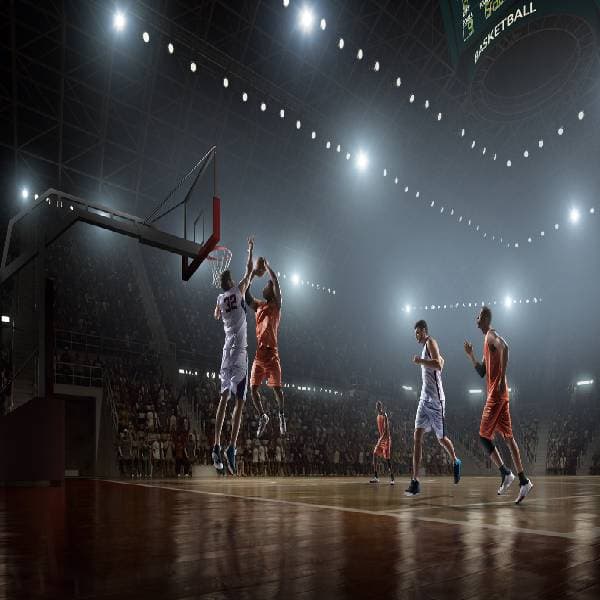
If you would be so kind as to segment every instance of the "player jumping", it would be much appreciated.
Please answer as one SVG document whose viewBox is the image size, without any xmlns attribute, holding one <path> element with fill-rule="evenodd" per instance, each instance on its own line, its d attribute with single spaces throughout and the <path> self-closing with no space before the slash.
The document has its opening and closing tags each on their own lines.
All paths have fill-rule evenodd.
<svg viewBox="0 0 600 600">
<path fill-rule="evenodd" d="M 377 468 L 377 456 L 381 456 L 386 461 L 390 474 L 390 484 L 393 485 L 395 484 L 391 461 L 391 434 L 388 416 L 381 401 L 376 401 L 377 417 L 377 426 L 379 434 L 379 438 L 373 452 L 373 466 L 374 476 L 369 483 L 379 483 Z"/>
<path fill-rule="evenodd" d="M 515 504 L 520 504 L 533 487 L 532 482 L 525 476 L 518 446 L 513 436 L 509 404 L 509 395 L 506 378 L 509 350 L 506 341 L 491 327 L 492 313 L 490 308 L 483 306 L 477 318 L 477 325 L 484 335 L 484 355 L 481 362 L 477 362 L 474 356 L 472 343 L 464 341 L 464 348 L 479 375 L 483 378 L 487 375 L 487 399 L 482 415 L 479 434 L 481 442 L 495 465 L 499 468 L 502 480 L 497 495 L 504 495 L 515 478 L 512 472 L 504 464 L 497 447 L 493 443 L 494 436 L 497 431 L 503 436 L 508 446 L 518 473 L 520 488 Z"/>
<path fill-rule="evenodd" d="M 405 492 L 408 497 L 420 494 L 419 470 L 422 457 L 422 444 L 423 434 L 433 430 L 440 444 L 448 454 L 453 461 L 454 483 L 458 485 L 461 475 L 461 461 L 457 457 L 452 442 L 445 434 L 445 398 L 441 375 L 445 361 L 441 355 L 436 340 L 429 336 L 427 323 L 423 320 L 419 320 L 415 325 L 415 337 L 417 342 L 423 346 L 421 356 L 413 356 L 413 363 L 421 366 L 422 382 L 422 388 L 415 421 L 413 461 L 413 474 L 409 487 Z"/>
<path fill-rule="evenodd" d="M 227 403 L 231 395 L 235 397 L 235 406 L 232 413 L 232 426 L 230 443 L 225 452 L 227 469 L 233 476 L 236 472 L 236 445 L 246 396 L 248 363 L 247 354 L 247 332 L 246 309 L 244 296 L 249 284 L 253 268 L 252 254 L 253 250 L 253 238 L 248 238 L 248 259 L 245 275 L 239 285 L 235 284 L 228 269 L 220 275 L 222 292 L 218 297 L 214 312 L 215 319 L 223 319 L 225 336 L 220 373 L 221 393 L 216 416 L 214 445 L 212 453 L 213 464 L 220 474 L 224 470 L 221 452 L 220 441 Z"/>
<path fill-rule="evenodd" d="M 286 434 L 286 421 L 284 413 L 284 396 L 282 386 L 282 372 L 278 349 L 278 331 L 281 314 L 281 292 L 277 276 L 266 260 L 260 258 L 256 269 L 252 275 L 262 276 L 266 270 L 271 278 L 262 291 L 264 300 L 255 299 L 248 288 L 245 296 L 247 305 L 251 307 L 256 313 L 256 327 L 257 347 L 251 373 L 251 392 L 253 403 L 259 415 L 259 422 L 257 432 L 257 437 L 261 437 L 265 430 L 269 420 L 263 406 L 259 388 L 265 378 L 267 383 L 273 390 L 279 412 L 279 429 L 282 436 Z"/>
</svg>

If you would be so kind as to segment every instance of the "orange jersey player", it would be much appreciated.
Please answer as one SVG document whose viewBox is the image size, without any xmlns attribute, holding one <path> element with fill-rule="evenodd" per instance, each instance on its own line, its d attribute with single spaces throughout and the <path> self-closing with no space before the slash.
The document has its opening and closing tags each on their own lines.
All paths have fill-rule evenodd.
<svg viewBox="0 0 600 600">
<path fill-rule="evenodd" d="M 502 480 L 497 495 L 504 495 L 515 478 L 512 472 L 504 464 L 498 449 L 492 442 L 496 433 L 500 433 L 504 438 L 510 450 L 519 478 L 520 488 L 515 503 L 520 504 L 533 487 L 532 482 L 525 476 L 518 446 L 513 436 L 511 418 L 509 406 L 509 393 L 506 377 L 509 349 L 505 340 L 491 327 L 492 313 L 490 308 L 483 306 L 477 318 L 477 325 L 484 335 L 484 355 L 481 363 L 475 360 L 472 344 L 467 341 L 464 342 L 464 348 L 474 367 L 481 377 L 487 376 L 487 397 L 481 420 L 479 434 L 481 442 L 495 465 L 499 468 Z"/>
<path fill-rule="evenodd" d="M 256 353 L 252 367 L 250 383 L 253 403 L 259 415 L 259 423 L 257 431 L 257 437 L 261 437 L 267 426 L 269 418 L 264 409 L 259 389 L 262 383 L 266 378 L 268 386 L 273 389 L 279 412 L 279 429 L 282 436 L 286 434 L 286 421 L 284 413 L 284 396 L 282 386 L 282 375 L 281 364 L 278 349 L 278 333 L 281 314 L 281 293 L 277 276 L 266 260 L 261 259 L 270 279 L 262 292 L 264 300 L 255 299 L 248 290 L 246 294 L 246 304 L 256 312 L 256 330 L 257 344 Z M 252 275 L 260 275 L 260 270 L 256 269 Z"/>
<path fill-rule="evenodd" d="M 376 401 L 377 419 L 377 425 L 379 436 L 377 443 L 373 451 L 373 466 L 374 476 L 369 483 L 379 483 L 377 468 L 377 457 L 380 456 L 386 461 L 390 474 L 390 484 L 394 486 L 395 482 L 391 461 L 391 438 L 390 423 L 382 402 Z"/>
</svg>

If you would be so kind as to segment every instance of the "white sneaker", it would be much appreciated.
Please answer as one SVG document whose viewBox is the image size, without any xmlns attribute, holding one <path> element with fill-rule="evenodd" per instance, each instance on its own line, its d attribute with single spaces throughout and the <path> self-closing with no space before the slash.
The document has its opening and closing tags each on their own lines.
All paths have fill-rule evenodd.
<svg viewBox="0 0 600 600">
<path fill-rule="evenodd" d="M 390 485 L 394 486 L 395 484 L 395 480 L 391 480 L 390 483 Z"/>
<path fill-rule="evenodd" d="M 269 421 L 269 418 L 267 414 L 263 414 L 259 419 L 259 422 L 257 432 L 257 438 L 260 438 L 264 432 Z"/>
<path fill-rule="evenodd" d="M 502 484 L 498 490 L 497 495 L 504 495 L 507 493 L 508 489 L 515 479 L 514 473 L 510 472 L 509 473 L 509 474 L 505 476 L 502 482 Z"/>
<path fill-rule="evenodd" d="M 279 416 L 279 421 L 280 435 L 282 436 L 286 435 L 287 431 L 287 429 L 286 420 L 284 414 L 280 413 Z"/>
<path fill-rule="evenodd" d="M 519 493 L 516 500 L 515 499 L 515 504 L 520 504 L 528 494 L 531 490 L 533 488 L 533 484 L 530 479 L 525 485 L 521 485 L 519 489 Z"/>
<path fill-rule="evenodd" d="M 376 477 L 373 478 L 368 482 L 372 484 L 377 484 L 379 483 L 379 479 Z"/>
</svg>

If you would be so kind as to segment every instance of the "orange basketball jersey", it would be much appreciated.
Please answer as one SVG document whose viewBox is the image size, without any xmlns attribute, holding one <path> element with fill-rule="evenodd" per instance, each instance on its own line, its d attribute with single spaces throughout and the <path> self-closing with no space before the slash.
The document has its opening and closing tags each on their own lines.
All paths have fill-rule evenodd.
<svg viewBox="0 0 600 600">
<path fill-rule="evenodd" d="M 501 353 L 494 347 L 490 347 L 486 335 L 486 340 L 484 344 L 484 358 L 487 375 L 487 397 L 496 400 L 508 400 L 509 396 L 507 387 L 501 395 L 499 388 L 501 380 Z"/>
<path fill-rule="evenodd" d="M 257 307 L 256 314 L 256 328 L 257 346 L 260 348 L 270 348 L 277 351 L 278 345 L 278 330 L 280 321 L 281 309 L 275 302 L 261 304 Z"/>
</svg>

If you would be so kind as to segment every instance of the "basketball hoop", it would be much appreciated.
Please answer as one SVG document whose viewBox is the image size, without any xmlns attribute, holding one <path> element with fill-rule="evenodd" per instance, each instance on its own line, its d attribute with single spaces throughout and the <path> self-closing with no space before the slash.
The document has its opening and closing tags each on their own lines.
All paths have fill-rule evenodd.
<svg viewBox="0 0 600 600">
<path fill-rule="evenodd" d="M 220 277 L 224 271 L 228 269 L 232 256 L 232 252 L 227 247 L 221 246 L 216 246 L 212 252 L 207 256 L 207 260 L 210 261 L 213 281 L 213 285 L 217 288 L 221 287 Z"/>
</svg>

